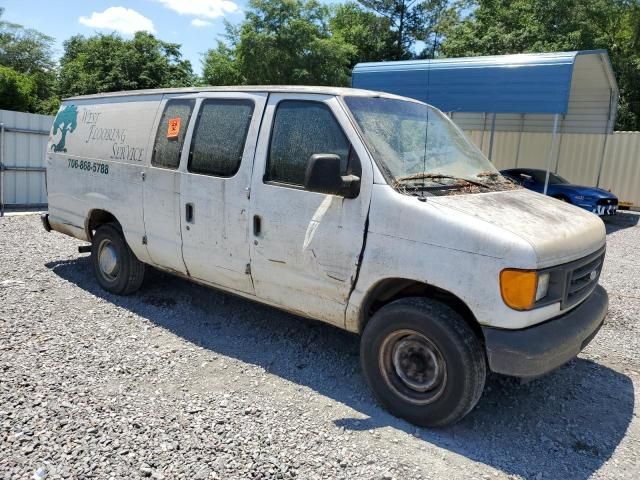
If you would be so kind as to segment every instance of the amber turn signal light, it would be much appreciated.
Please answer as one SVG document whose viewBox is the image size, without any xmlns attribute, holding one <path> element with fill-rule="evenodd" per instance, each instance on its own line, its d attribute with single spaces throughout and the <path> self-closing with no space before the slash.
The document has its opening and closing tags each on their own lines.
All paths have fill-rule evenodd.
<svg viewBox="0 0 640 480">
<path fill-rule="evenodd" d="M 506 305 L 516 310 L 529 310 L 534 306 L 537 287 L 537 272 L 533 271 L 512 269 L 505 269 L 500 274 L 500 286 L 502 298 Z"/>
</svg>

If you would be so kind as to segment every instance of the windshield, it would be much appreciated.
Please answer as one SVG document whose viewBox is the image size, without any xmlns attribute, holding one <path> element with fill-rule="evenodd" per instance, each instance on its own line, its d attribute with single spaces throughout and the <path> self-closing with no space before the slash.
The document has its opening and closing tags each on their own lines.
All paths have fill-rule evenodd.
<svg viewBox="0 0 640 480">
<path fill-rule="evenodd" d="M 472 180 L 475 186 L 479 182 L 507 183 L 491 163 L 476 146 L 469 141 L 453 122 L 436 109 L 427 105 L 398 99 L 352 96 L 343 98 L 364 135 L 365 141 L 378 165 L 391 177 L 392 183 L 433 183 L 444 184 L 443 179 L 456 180 Z"/>
</svg>

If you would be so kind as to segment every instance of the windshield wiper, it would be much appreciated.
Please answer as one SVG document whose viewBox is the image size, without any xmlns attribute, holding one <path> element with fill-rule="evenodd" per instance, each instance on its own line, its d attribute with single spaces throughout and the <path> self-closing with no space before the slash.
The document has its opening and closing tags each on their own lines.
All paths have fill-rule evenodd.
<svg viewBox="0 0 640 480">
<path fill-rule="evenodd" d="M 421 172 L 423 173 L 418 173 L 401 177 L 395 178 L 395 183 L 400 184 L 405 181 L 418 180 L 431 179 L 435 180 L 440 179 L 449 179 L 457 181 L 463 181 L 469 184 L 475 185 L 483 188 L 490 189 L 491 187 L 481 182 L 462 177 L 458 177 L 450 175 L 437 173 L 431 173 Z"/>
</svg>

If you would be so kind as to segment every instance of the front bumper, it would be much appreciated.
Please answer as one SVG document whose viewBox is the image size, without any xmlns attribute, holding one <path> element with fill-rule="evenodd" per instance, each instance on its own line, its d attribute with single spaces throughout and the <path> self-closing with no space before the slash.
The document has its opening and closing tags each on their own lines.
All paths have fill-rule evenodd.
<svg viewBox="0 0 640 480">
<path fill-rule="evenodd" d="M 612 216 L 617 214 L 618 206 L 618 198 L 603 198 L 592 202 L 586 203 L 576 202 L 576 206 L 577 205 L 600 216 Z"/>
<path fill-rule="evenodd" d="M 487 355 L 490 369 L 497 373 L 520 377 L 533 377 L 542 375 L 562 365 L 573 358 L 588 345 L 603 324 L 608 310 L 608 295 L 604 288 L 598 285 L 586 300 L 566 314 L 538 325 L 519 330 L 511 330 L 483 327 Z"/>
<path fill-rule="evenodd" d="M 616 205 L 604 205 L 598 204 L 592 209 L 592 213 L 594 213 L 600 216 L 612 216 L 617 214 L 618 207 L 617 203 Z"/>
</svg>

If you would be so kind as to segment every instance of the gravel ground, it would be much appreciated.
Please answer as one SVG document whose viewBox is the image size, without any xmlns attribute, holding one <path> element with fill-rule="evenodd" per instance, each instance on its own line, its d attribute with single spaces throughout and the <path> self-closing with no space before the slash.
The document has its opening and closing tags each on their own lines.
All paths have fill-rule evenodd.
<svg viewBox="0 0 640 480">
<path fill-rule="evenodd" d="M 602 282 L 610 294 L 610 315 L 602 331 L 579 358 L 554 373 L 524 385 L 510 378 L 491 376 L 478 407 L 459 424 L 444 430 L 418 429 L 378 408 L 365 386 L 358 366 L 358 338 L 342 331 L 154 272 L 137 295 L 124 298 L 101 292 L 93 278 L 88 257 L 77 253 L 78 241 L 43 230 L 36 215 L 0 219 L 0 479 L 63 478 L 243 479 L 247 478 L 442 479 L 480 478 L 583 479 L 589 478 L 640 479 L 640 423 L 634 407 L 640 375 L 640 282 L 638 214 L 623 213 L 608 222 L 608 252 Z"/>
</svg>

